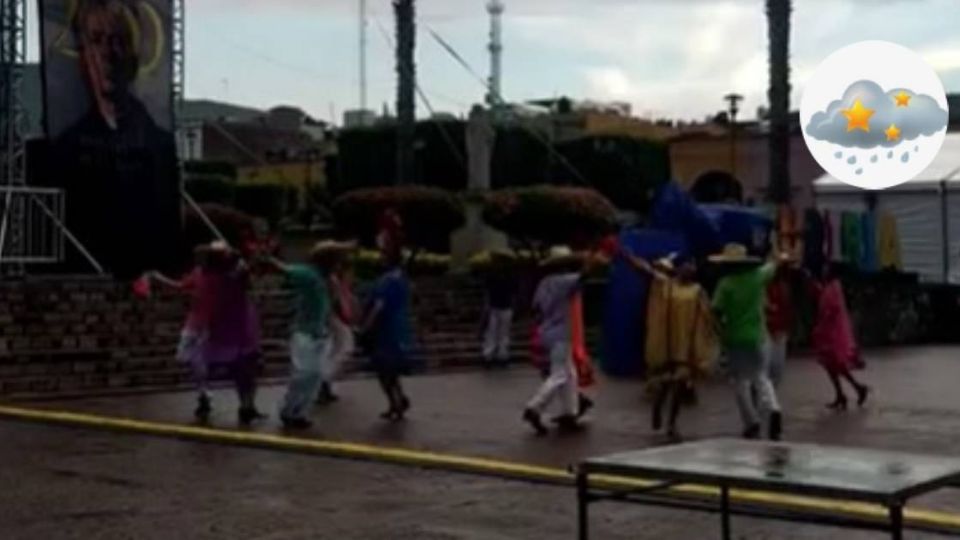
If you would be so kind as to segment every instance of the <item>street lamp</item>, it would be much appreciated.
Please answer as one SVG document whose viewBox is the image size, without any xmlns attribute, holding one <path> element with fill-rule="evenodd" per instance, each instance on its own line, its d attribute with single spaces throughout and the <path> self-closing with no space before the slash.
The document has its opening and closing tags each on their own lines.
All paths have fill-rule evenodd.
<svg viewBox="0 0 960 540">
<path fill-rule="evenodd" d="M 739 104 L 744 98 L 741 94 L 729 93 L 722 98 L 728 103 L 730 145 L 730 166 L 731 176 L 736 177 L 736 120 L 739 109 Z"/>
</svg>

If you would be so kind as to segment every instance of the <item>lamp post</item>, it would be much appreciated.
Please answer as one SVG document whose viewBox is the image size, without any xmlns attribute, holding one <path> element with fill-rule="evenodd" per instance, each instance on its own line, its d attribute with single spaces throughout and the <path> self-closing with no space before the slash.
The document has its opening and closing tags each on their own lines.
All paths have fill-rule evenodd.
<svg viewBox="0 0 960 540">
<path fill-rule="evenodd" d="M 728 102 L 729 129 L 730 141 L 730 168 L 731 176 L 736 177 L 736 120 L 739 109 L 739 103 L 744 99 L 743 96 L 735 93 L 731 93 L 724 96 L 724 100 Z"/>
</svg>

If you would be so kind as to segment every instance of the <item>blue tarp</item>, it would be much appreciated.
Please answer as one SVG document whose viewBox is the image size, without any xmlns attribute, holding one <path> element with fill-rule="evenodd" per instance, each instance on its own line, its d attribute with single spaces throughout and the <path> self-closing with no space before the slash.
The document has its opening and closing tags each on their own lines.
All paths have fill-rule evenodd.
<svg viewBox="0 0 960 540">
<path fill-rule="evenodd" d="M 650 227 L 657 230 L 668 231 L 679 234 L 684 237 L 691 250 L 691 254 L 701 258 L 719 251 L 724 243 L 719 233 L 717 223 L 708 216 L 706 212 L 677 184 L 671 182 L 661 187 L 655 196 L 650 219 Z"/>
<path fill-rule="evenodd" d="M 638 273 L 620 258 L 614 260 L 610 272 L 603 317 L 603 343 L 602 366 L 605 373 L 614 376 L 637 376 L 643 373 L 644 330 L 649 278 Z M 652 260 L 674 253 L 687 253 L 687 245 L 683 236 L 672 232 L 644 229 L 628 229 L 621 233 L 619 241 L 622 248 L 645 259 Z"/>
<path fill-rule="evenodd" d="M 700 211 L 707 216 L 717 231 L 720 246 L 729 243 L 738 243 L 746 246 L 751 254 L 765 256 L 769 250 L 769 239 L 773 223 L 772 219 L 759 210 L 755 209 L 729 205 L 699 205 Z"/>
</svg>

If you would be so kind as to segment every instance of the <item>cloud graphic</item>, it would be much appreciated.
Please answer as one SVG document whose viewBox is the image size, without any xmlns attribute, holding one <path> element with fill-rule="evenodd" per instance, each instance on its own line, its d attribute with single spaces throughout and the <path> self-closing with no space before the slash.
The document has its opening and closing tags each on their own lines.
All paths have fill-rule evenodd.
<svg viewBox="0 0 960 540">
<path fill-rule="evenodd" d="M 939 106 L 935 99 L 925 94 L 918 94 L 906 88 L 896 88 L 886 92 L 874 81 L 860 80 L 850 85 L 840 100 L 831 102 L 825 111 L 820 111 L 814 114 L 805 130 L 809 136 L 846 147 L 867 148 L 895 146 L 905 140 L 912 140 L 922 135 L 930 136 L 945 128 L 948 121 L 948 112 Z M 858 98 L 864 107 L 875 111 L 869 120 L 869 132 L 858 128 L 848 132 L 848 120 L 842 112 L 852 107 Z M 885 131 L 893 124 L 900 130 L 899 140 L 888 141 Z M 897 106 L 895 97 L 902 92 L 911 97 L 907 106 Z"/>
</svg>

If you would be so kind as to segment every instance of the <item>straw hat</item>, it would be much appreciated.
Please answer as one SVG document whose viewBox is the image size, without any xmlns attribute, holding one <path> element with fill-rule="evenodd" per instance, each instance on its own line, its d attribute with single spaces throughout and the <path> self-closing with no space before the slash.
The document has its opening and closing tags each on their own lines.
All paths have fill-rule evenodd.
<svg viewBox="0 0 960 540">
<path fill-rule="evenodd" d="M 315 256 L 331 254 L 338 254 L 347 253 L 353 251 L 358 247 L 355 241 L 342 242 L 333 240 L 324 240 L 315 244 L 311 250 L 311 255 Z"/>
<path fill-rule="evenodd" d="M 652 265 L 655 269 L 667 272 L 673 272 L 675 269 L 675 265 L 674 261 L 677 257 L 678 254 L 675 252 L 663 257 L 659 258 L 652 263 Z"/>
<path fill-rule="evenodd" d="M 726 264 L 749 264 L 762 262 L 760 258 L 749 255 L 746 246 L 736 243 L 726 244 L 721 253 L 710 256 L 708 260 L 713 263 Z"/>
<path fill-rule="evenodd" d="M 546 267 L 553 267 L 574 265 L 580 262 L 581 258 L 576 254 L 567 246 L 553 246 L 550 249 L 546 258 L 541 262 L 541 266 Z"/>
</svg>

